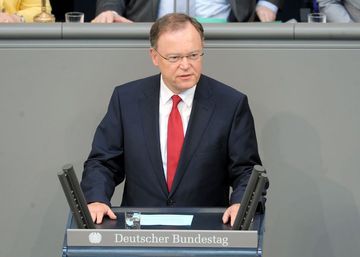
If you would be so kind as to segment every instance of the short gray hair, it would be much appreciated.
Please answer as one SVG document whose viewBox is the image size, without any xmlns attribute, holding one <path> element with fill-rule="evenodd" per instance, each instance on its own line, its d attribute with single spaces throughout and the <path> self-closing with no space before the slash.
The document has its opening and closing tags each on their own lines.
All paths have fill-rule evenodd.
<svg viewBox="0 0 360 257">
<path fill-rule="evenodd" d="M 185 14 L 181 13 L 170 13 L 158 19 L 152 26 L 150 32 L 150 38 L 149 36 L 151 47 L 156 48 L 158 39 L 162 33 L 169 31 L 175 31 L 184 28 L 188 22 L 189 23 L 192 24 L 197 31 L 198 31 L 202 41 L 204 40 L 204 30 L 202 25 L 195 19 Z"/>
</svg>

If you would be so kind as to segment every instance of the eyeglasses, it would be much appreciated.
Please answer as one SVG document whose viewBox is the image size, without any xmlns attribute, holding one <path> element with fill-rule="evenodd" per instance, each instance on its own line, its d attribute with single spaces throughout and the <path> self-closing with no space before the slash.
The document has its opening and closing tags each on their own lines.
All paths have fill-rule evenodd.
<svg viewBox="0 0 360 257">
<path fill-rule="evenodd" d="M 199 59 L 200 57 L 204 55 L 204 52 L 194 52 L 190 54 L 186 55 L 171 55 L 167 57 L 166 57 L 162 55 L 154 48 L 153 48 L 162 58 L 170 62 L 171 63 L 176 63 L 182 60 L 184 57 L 188 59 L 188 60 L 195 61 Z"/>
</svg>

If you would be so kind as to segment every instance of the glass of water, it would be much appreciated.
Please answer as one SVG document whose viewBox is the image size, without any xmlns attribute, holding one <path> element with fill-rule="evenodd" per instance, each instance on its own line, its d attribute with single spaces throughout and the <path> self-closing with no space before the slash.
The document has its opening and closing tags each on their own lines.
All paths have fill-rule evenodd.
<svg viewBox="0 0 360 257">
<path fill-rule="evenodd" d="M 326 23 L 326 15 L 323 13 L 312 13 L 308 14 L 308 23 Z"/>
<path fill-rule="evenodd" d="M 69 23 L 69 22 L 72 23 L 83 23 L 84 21 L 84 13 L 80 12 L 69 12 L 65 13 L 65 21 Z"/>
<path fill-rule="evenodd" d="M 126 211 L 125 214 L 125 228 L 128 229 L 140 229 L 141 227 L 140 220 L 141 222 L 141 212 L 137 211 Z"/>
</svg>

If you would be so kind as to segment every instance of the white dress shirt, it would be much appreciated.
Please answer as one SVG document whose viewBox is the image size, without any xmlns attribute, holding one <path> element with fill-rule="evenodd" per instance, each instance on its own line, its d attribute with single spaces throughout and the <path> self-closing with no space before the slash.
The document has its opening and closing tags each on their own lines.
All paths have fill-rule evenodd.
<svg viewBox="0 0 360 257">
<path fill-rule="evenodd" d="M 166 179 L 167 169 L 167 136 L 168 120 L 172 107 L 172 100 L 171 98 L 174 94 L 165 84 L 161 75 L 160 93 L 159 110 L 159 120 L 160 142 L 161 152 L 165 177 Z M 184 138 L 185 137 L 188 124 L 192 108 L 193 101 L 196 85 L 191 88 L 183 92 L 179 95 L 182 100 L 178 105 L 178 109 L 180 113 L 182 120 L 184 134 Z"/>
<path fill-rule="evenodd" d="M 193 17 L 206 18 L 218 18 L 227 19 L 231 11 L 230 7 L 229 0 L 211 0 L 213 1 L 205 0 L 160 0 L 159 6 L 158 19 L 168 13 L 175 12 L 187 13 L 189 15 Z"/>
<path fill-rule="evenodd" d="M 181 12 L 186 13 L 186 5 L 188 5 L 189 11 L 189 15 L 193 17 L 202 18 L 216 18 L 227 19 L 230 13 L 231 9 L 230 5 L 229 0 L 211 0 L 213 1 L 205 0 L 160 0 L 159 6 L 158 17 L 159 18 L 169 13 L 176 12 Z M 257 5 L 265 6 L 270 9 L 276 13 L 278 9 L 277 6 L 265 0 L 260 0 Z M 182 7 L 179 6 L 182 2 Z M 178 6 L 174 6 L 175 3 Z"/>
</svg>

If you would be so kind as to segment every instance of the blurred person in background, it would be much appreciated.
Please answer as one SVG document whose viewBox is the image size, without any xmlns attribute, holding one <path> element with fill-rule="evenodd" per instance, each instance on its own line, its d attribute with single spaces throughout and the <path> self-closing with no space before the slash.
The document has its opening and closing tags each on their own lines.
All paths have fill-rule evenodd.
<svg viewBox="0 0 360 257">
<path fill-rule="evenodd" d="M 360 22 L 360 0 L 318 0 L 319 7 L 320 11 L 326 15 L 327 19 L 328 22 L 341 23 Z"/>
<path fill-rule="evenodd" d="M 0 23 L 14 23 L 33 22 L 33 17 L 41 12 L 41 0 L 0 0 Z M 51 13 L 51 7 L 49 1 L 50 0 L 46 0 L 47 11 Z"/>
<path fill-rule="evenodd" d="M 275 21 L 277 12 L 285 0 L 261 0 L 257 2 L 256 0 L 215 0 L 211 1 L 205 0 L 190 0 L 188 4 L 194 6 L 192 14 L 190 9 L 189 15 L 197 18 L 216 19 L 222 19 L 228 22 L 243 22 L 254 21 L 256 16 L 262 22 L 270 22 Z M 96 9 L 96 16 L 93 22 L 98 23 L 131 22 L 153 22 L 157 19 L 168 13 L 175 12 L 174 4 L 178 3 L 182 1 L 186 4 L 187 0 L 112 0 L 97 0 Z M 176 10 L 176 12 L 185 12 L 181 11 Z"/>
</svg>

